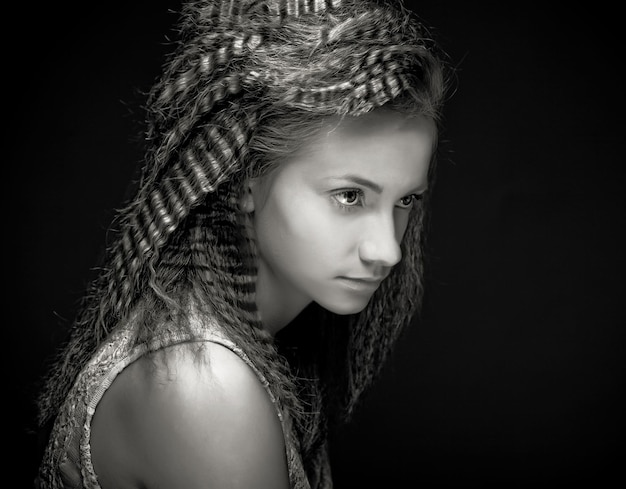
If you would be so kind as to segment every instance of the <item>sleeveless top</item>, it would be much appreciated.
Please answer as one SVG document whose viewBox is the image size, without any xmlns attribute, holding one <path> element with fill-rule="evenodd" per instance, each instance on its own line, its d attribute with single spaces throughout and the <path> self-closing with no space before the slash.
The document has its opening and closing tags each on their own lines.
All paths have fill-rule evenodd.
<svg viewBox="0 0 626 489">
<path fill-rule="evenodd" d="M 129 320 L 115 330 L 99 348 L 81 372 L 60 409 L 55 421 L 43 456 L 35 486 L 40 489 L 101 489 L 92 464 L 90 444 L 91 422 L 97 405 L 118 374 L 126 367 L 144 355 L 174 345 L 189 342 L 212 342 L 222 345 L 236 354 L 254 371 L 270 397 L 275 407 L 283 429 L 291 488 L 295 489 L 328 488 L 332 487 L 327 452 L 320 461 L 313 481 L 308 480 L 297 448 L 290 435 L 291 429 L 288 414 L 281 411 L 266 379 L 244 352 L 228 338 L 213 319 L 202 319 L 192 314 L 189 328 L 185 331 L 175 330 L 166 324 L 159 335 L 148 343 L 133 344 L 133 321 Z"/>
</svg>

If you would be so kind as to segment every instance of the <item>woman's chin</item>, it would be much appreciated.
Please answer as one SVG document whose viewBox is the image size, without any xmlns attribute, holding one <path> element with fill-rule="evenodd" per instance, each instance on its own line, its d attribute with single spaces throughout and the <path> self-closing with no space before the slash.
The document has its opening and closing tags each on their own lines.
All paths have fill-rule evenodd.
<svg viewBox="0 0 626 489">
<path fill-rule="evenodd" d="M 364 310 L 369 302 L 369 297 L 367 300 L 355 301 L 338 301 L 330 303 L 326 302 L 325 303 L 317 302 L 320 306 L 329 311 L 335 314 L 340 315 L 346 315 L 357 314 Z"/>
</svg>

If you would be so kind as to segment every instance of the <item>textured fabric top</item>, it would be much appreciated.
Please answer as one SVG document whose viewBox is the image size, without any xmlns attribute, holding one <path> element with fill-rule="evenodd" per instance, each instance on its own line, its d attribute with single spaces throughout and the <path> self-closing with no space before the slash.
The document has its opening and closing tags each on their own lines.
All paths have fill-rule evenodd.
<svg viewBox="0 0 626 489">
<path fill-rule="evenodd" d="M 212 342 L 222 345 L 236 354 L 253 369 L 276 407 L 284 433 L 290 433 L 289 418 L 279 408 L 265 378 L 237 345 L 227 338 L 214 320 L 192 316 L 189 332 L 184 333 L 165 324 L 160 335 L 151 342 L 132 346 L 132 332 L 135 325 L 132 319 L 123 324 L 99 349 L 80 374 L 65 402 L 55 422 L 43 457 L 35 487 L 42 489 L 101 489 L 92 465 L 90 444 L 91 422 L 99 401 L 121 371 L 142 356 L 170 346 L 188 342 Z M 307 480 L 300 456 L 289 437 L 285 436 L 286 449 L 291 487 L 299 489 L 320 488 L 332 488 L 327 454 L 321 462 L 314 481 Z"/>
</svg>

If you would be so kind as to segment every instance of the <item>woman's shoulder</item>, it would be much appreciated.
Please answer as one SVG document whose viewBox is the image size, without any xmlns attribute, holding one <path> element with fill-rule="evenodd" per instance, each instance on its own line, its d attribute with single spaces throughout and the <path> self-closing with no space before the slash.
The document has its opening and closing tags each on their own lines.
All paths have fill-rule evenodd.
<svg viewBox="0 0 626 489">
<path fill-rule="evenodd" d="M 127 485 L 170 487 L 288 487 L 288 473 L 283 432 L 277 410 L 260 379 L 244 359 L 229 348 L 215 342 L 205 342 L 192 348 L 189 344 L 172 345 L 155 354 L 139 358 L 120 373 L 102 398 L 93 417 L 91 429 L 91 448 L 93 465 L 103 488 Z"/>
</svg>

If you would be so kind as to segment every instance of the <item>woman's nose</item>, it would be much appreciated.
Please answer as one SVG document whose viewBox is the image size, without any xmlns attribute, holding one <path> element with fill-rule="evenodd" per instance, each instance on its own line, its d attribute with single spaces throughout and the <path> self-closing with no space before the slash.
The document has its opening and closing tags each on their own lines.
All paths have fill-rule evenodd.
<svg viewBox="0 0 626 489">
<path fill-rule="evenodd" d="M 386 267 L 392 267 L 398 263 L 401 259 L 402 255 L 400 244 L 396 231 L 393 217 L 379 216 L 368 223 L 359 246 L 359 255 L 362 261 Z"/>
</svg>

